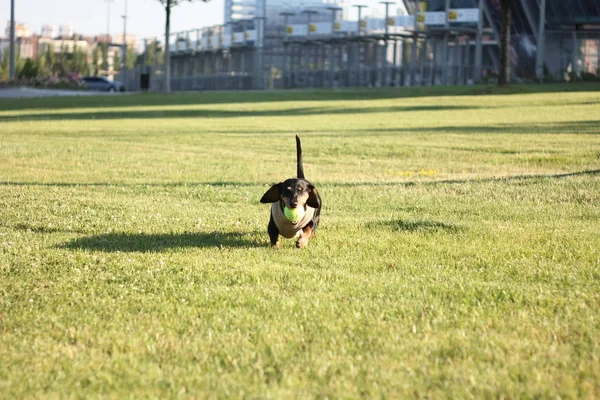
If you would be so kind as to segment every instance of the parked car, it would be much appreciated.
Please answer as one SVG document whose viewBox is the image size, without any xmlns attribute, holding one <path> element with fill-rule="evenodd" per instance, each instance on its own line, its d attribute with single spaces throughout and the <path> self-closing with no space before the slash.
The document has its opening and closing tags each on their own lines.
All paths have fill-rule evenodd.
<svg viewBox="0 0 600 400">
<path fill-rule="evenodd" d="M 119 91 L 121 92 L 125 91 L 125 87 L 121 82 L 117 81 L 112 81 L 105 77 L 93 76 L 86 76 L 81 79 L 85 87 L 89 90 L 104 91 L 115 92 Z"/>
</svg>

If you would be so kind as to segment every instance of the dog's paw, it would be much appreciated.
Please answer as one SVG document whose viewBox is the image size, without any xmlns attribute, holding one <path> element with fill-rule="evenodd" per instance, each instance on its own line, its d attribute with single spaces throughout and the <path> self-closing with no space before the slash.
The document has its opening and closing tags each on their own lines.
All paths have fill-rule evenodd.
<svg viewBox="0 0 600 400">
<path fill-rule="evenodd" d="M 301 238 L 296 243 L 296 247 L 300 249 L 303 248 L 305 248 L 308 244 L 308 240 Z"/>
<path fill-rule="evenodd" d="M 279 249 L 280 247 L 280 243 L 278 242 L 273 244 L 271 244 L 271 248 L 275 249 Z"/>
</svg>

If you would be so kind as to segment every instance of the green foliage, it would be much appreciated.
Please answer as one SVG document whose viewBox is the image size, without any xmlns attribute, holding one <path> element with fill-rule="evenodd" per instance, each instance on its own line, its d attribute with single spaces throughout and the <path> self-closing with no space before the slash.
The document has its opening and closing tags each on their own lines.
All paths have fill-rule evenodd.
<svg viewBox="0 0 600 400">
<path fill-rule="evenodd" d="M 93 51 L 92 58 L 92 63 L 90 66 L 90 73 L 95 76 L 99 74 L 99 67 L 102 57 L 102 50 L 100 46 L 96 46 Z"/>
<path fill-rule="evenodd" d="M 116 71 L 120 71 L 121 67 L 121 63 L 120 50 L 117 50 L 113 52 L 113 70 Z"/>
<path fill-rule="evenodd" d="M 37 57 L 35 61 L 35 65 L 37 70 L 37 77 L 45 78 L 50 76 L 50 70 L 46 64 L 46 57 L 43 55 L 41 55 Z"/>
<path fill-rule="evenodd" d="M 73 71 L 81 75 L 87 75 L 89 71 L 89 68 L 87 60 L 87 53 L 81 48 L 75 46 L 72 58 L 73 58 Z"/>
<path fill-rule="evenodd" d="M 145 50 L 146 56 L 146 64 L 148 65 L 152 65 L 156 56 L 156 50 L 157 42 L 153 40 L 153 41 L 148 42 Z"/>
<path fill-rule="evenodd" d="M 30 79 L 35 78 L 37 77 L 39 72 L 39 68 L 35 61 L 27 57 L 27 59 L 25 59 L 22 67 L 17 76 L 18 78 L 23 79 Z"/>
<path fill-rule="evenodd" d="M 59 53 L 60 71 L 60 75 L 63 76 L 68 73 L 72 72 L 72 63 L 71 63 L 69 50 L 66 44 L 64 42 L 61 47 L 60 54 Z"/>
<path fill-rule="evenodd" d="M 5 48 L 2 56 L 0 60 L 0 80 L 4 80 L 5 81 L 9 79 L 9 72 L 10 74 L 9 68 L 10 68 L 9 47 Z"/>
<path fill-rule="evenodd" d="M 157 62 L 159 66 L 162 66 L 164 63 L 164 51 L 163 47 L 160 42 L 156 42 L 155 45 L 155 57 L 157 58 Z"/>
<path fill-rule="evenodd" d="M 4 398 L 395 398 L 511 399 L 598 398 L 600 377 L 600 309 L 599 234 L 600 204 L 598 83 L 570 85 L 416 88 L 358 90 L 109 96 L 0 101 L 0 366 L 0 392 Z M 283 241 L 281 250 L 269 249 L 266 230 L 270 207 L 257 201 L 270 185 L 295 174 L 294 134 L 303 139 L 305 171 L 325 199 L 321 225 L 309 247 L 299 252 L 291 239 Z"/>
<path fill-rule="evenodd" d="M 137 59 L 137 54 L 135 48 L 131 47 L 128 47 L 127 50 L 126 55 L 126 59 L 125 64 L 127 69 L 133 69 L 135 66 Z"/>
<path fill-rule="evenodd" d="M 146 48 L 146 65 L 153 65 L 155 60 L 160 65 L 162 65 L 164 60 L 163 58 L 164 54 L 160 42 L 156 41 L 148 41 Z"/>
<path fill-rule="evenodd" d="M 108 43 L 106 42 L 102 42 L 100 46 L 101 52 L 101 68 L 105 74 L 107 72 L 109 68 L 108 57 Z"/>
<path fill-rule="evenodd" d="M 4 53 L 2 56 L 0 66 L 0 79 L 5 81 L 9 79 L 10 75 L 10 49 L 8 46 L 4 49 Z M 20 57 L 20 50 L 17 45 L 15 48 L 15 76 L 19 77 L 22 72 L 23 68 L 25 64 L 25 60 Z"/>
<path fill-rule="evenodd" d="M 55 54 L 54 45 L 50 44 L 46 46 L 46 50 L 44 54 L 45 59 L 45 63 L 47 66 L 52 76 L 55 76 L 56 61 Z"/>
</svg>

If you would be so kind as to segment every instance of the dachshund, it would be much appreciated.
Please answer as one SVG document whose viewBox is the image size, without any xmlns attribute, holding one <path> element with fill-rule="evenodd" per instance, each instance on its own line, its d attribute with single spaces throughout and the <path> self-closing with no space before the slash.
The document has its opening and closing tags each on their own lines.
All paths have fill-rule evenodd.
<svg viewBox="0 0 600 400">
<path fill-rule="evenodd" d="M 305 179 L 302 158 L 302 150 L 300 138 L 296 135 L 297 165 L 297 178 L 291 178 L 276 184 L 266 191 L 260 200 L 261 203 L 271 203 L 271 212 L 268 230 L 271 246 L 277 248 L 279 247 L 279 235 L 288 238 L 298 237 L 296 248 L 303 248 L 307 246 L 308 242 L 315 234 L 319 221 L 322 204 L 320 196 L 313 184 Z"/>
</svg>

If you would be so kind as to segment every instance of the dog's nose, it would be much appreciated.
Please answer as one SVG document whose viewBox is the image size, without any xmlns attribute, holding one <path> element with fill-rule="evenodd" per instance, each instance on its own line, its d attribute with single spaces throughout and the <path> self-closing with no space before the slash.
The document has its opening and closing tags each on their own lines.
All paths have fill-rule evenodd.
<svg viewBox="0 0 600 400">
<path fill-rule="evenodd" d="M 293 201 L 289 204 L 293 207 L 291 208 L 296 208 L 298 204 L 297 201 Z"/>
</svg>

